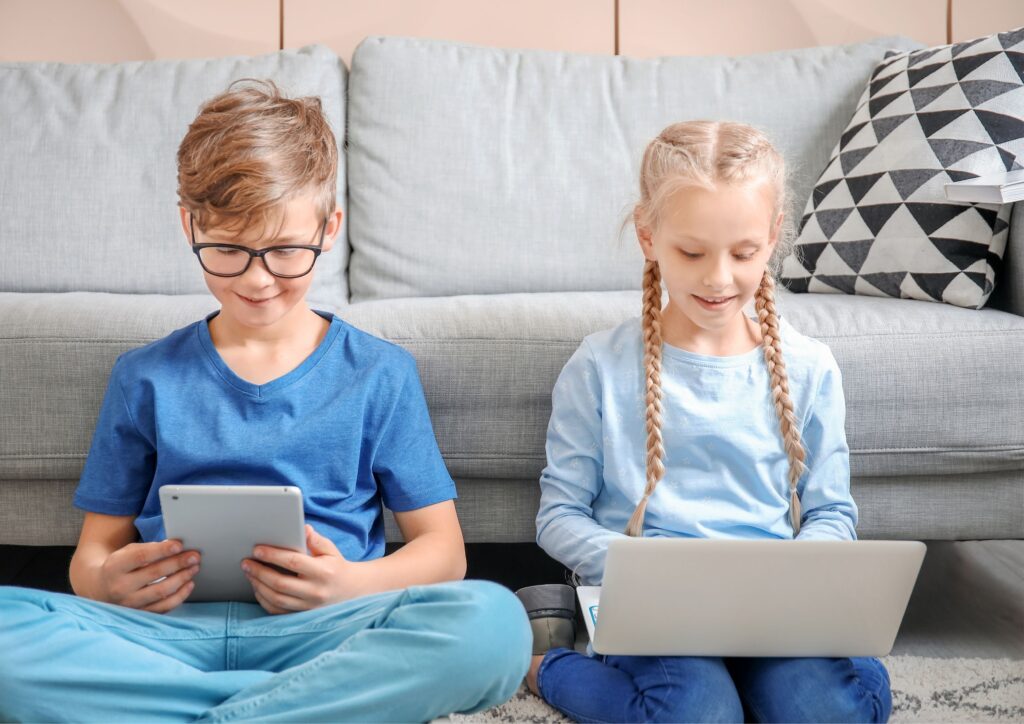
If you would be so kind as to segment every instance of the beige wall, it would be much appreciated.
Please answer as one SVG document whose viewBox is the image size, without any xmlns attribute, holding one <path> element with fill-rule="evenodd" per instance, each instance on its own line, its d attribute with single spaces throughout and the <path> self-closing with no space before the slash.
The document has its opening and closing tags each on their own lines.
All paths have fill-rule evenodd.
<svg viewBox="0 0 1024 724">
<path fill-rule="evenodd" d="M 0 0 L 0 61 L 108 62 L 165 58 L 213 57 L 240 54 L 258 54 L 279 50 L 279 0 Z"/>
<path fill-rule="evenodd" d="M 620 0 L 620 53 L 631 56 L 741 54 L 805 47 L 850 43 L 887 35 L 905 35 L 928 45 L 946 43 L 946 0 L 779 0 L 627 0 Z"/>
<path fill-rule="evenodd" d="M 412 0 L 286 0 L 284 4 L 284 47 L 295 47 L 318 42 L 328 45 L 348 63 L 356 46 L 363 38 L 373 35 L 394 35 L 433 38 L 497 47 L 542 49 L 605 54 L 614 53 L 615 35 L 614 18 L 615 0 Z"/>
<path fill-rule="evenodd" d="M 958 42 L 1018 27 L 1024 26 L 1024 0 L 952 0 L 952 40 Z"/>
<path fill-rule="evenodd" d="M 483 45 L 639 56 L 749 53 L 779 49 L 851 42 L 882 35 L 903 34 L 930 45 L 946 42 L 948 19 L 955 41 L 1024 25 L 1024 0 L 297 0 L 0 0 L 0 61 L 111 61 L 255 54 L 317 42 L 324 43 L 348 61 L 355 46 L 364 36 L 381 34 L 439 38 Z"/>
</svg>

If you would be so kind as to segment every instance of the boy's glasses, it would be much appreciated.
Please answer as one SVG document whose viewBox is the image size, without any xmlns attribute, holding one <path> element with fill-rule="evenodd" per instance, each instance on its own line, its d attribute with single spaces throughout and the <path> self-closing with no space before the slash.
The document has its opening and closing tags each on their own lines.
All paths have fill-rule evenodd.
<svg viewBox="0 0 1024 724">
<path fill-rule="evenodd" d="M 246 272 L 255 257 L 262 258 L 267 271 L 275 277 L 290 279 L 302 277 L 311 271 L 321 251 L 327 220 L 325 219 L 319 231 L 319 240 L 316 245 L 277 245 L 255 250 L 240 245 L 219 243 L 196 243 L 192 215 L 188 214 L 192 243 L 192 249 L 204 270 L 209 274 L 220 277 L 229 277 L 240 276 Z"/>
</svg>

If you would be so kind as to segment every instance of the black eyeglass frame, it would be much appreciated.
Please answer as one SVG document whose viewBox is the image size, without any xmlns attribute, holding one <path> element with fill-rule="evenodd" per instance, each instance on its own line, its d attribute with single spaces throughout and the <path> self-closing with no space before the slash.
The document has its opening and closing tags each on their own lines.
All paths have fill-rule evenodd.
<svg viewBox="0 0 1024 724">
<path fill-rule="evenodd" d="M 204 271 L 214 276 L 225 278 L 240 276 L 246 273 L 254 258 L 261 258 L 268 273 L 278 278 L 291 279 L 301 278 L 311 273 L 319 256 L 323 251 L 322 247 L 328 218 L 324 219 L 320 231 L 318 243 L 314 245 L 303 245 L 297 244 L 277 245 L 258 250 L 254 250 L 242 245 L 223 243 L 196 243 L 193 222 L 193 215 L 189 213 L 189 222 L 192 250 Z M 283 249 L 293 249 L 310 250 L 314 252 L 314 257 L 309 269 L 301 274 L 293 275 L 287 275 L 275 273 L 266 262 L 265 255 L 270 252 Z M 229 274 L 214 272 L 207 268 L 203 262 L 200 252 L 206 248 L 225 248 L 242 251 L 250 255 L 242 270 L 236 273 Z"/>
</svg>

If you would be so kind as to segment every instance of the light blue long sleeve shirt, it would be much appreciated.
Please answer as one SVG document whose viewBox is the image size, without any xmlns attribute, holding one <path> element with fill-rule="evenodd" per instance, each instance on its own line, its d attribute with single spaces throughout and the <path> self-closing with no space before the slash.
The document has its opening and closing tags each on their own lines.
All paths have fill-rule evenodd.
<svg viewBox="0 0 1024 724">
<path fill-rule="evenodd" d="M 694 353 L 665 344 L 662 361 L 664 474 L 647 505 L 643 536 L 754 539 L 793 538 L 789 515 L 788 462 L 770 392 L 769 376 L 761 346 L 738 356 L 713 356 Z M 547 553 L 576 573 L 585 585 L 598 585 L 603 578 L 605 554 L 610 539 L 621 537 L 646 485 L 646 448 L 643 353 L 640 318 L 632 318 L 615 328 L 589 335 L 565 365 L 553 390 L 553 407 L 546 440 L 547 464 L 541 476 L 541 500 L 537 521 L 537 542 Z M 797 484 L 803 512 L 798 539 L 856 539 L 857 508 L 850 494 L 849 450 L 845 435 L 845 404 L 840 371 L 828 346 L 801 334 L 780 317 L 780 335 L 792 400 L 806 454 L 806 470 Z"/>
</svg>

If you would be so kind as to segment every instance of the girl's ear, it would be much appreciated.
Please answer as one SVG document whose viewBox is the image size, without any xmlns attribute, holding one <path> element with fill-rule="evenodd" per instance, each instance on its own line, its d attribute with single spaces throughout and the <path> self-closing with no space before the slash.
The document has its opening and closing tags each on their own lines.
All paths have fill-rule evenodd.
<svg viewBox="0 0 1024 724">
<path fill-rule="evenodd" d="M 652 233 L 651 229 L 643 225 L 640 220 L 640 213 L 639 208 L 634 211 L 634 224 L 639 245 L 646 259 L 650 261 L 657 261 L 653 248 Z"/>
</svg>

